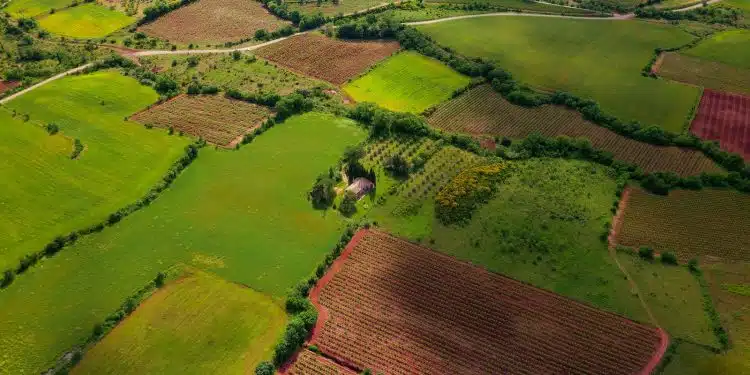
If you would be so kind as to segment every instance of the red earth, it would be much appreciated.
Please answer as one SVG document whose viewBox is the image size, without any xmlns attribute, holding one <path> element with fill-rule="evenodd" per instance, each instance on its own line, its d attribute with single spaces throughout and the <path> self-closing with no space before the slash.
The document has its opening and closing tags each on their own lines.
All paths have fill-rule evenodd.
<svg viewBox="0 0 750 375">
<path fill-rule="evenodd" d="M 1 81 L 0 79 L 0 95 L 19 86 L 20 86 L 20 82 L 16 81 Z"/>
<path fill-rule="evenodd" d="M 704 139 L 715 140 L 719 141 L 722 149 L 739 154 L 746 160 L 750 160 L 750 96 L 743 95 L 705 89 L 700 104 L 698 111 L 691 125 L 691 132 Z"/>
</svg>

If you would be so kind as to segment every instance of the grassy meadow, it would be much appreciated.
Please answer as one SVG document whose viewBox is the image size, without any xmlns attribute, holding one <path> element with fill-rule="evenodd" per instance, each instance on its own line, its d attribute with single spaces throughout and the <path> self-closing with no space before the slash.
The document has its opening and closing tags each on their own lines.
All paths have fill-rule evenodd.
<svg viewBox="0 0 750 375">
<path fill-rule="evenodd" d="M 51 360 L 88 335 L 94 325 L 119 306 L 135 289 L 153 278 L 160 270 L 179 262 L 207 270 L 276 298 L 284 296 L 287 289 L 308 275 L 338 241 L 345 224 L 338 214 L 314 210 L 305 197 L 317 176 L 336 163 L 346 147 L 363 141 L 366 133 L 349 120 L 318 113 L 310 113 L 288 119 L 236 151 L 225 151 L 203 148 L 195 162 L 151 205 L 129 216 L 115 226 L 83 239 L 32 269 L 0 293 L 0 346 L 7 348 L 0 373 L 37 373 L 45 369 Z"/>
<path fill-rule="evenodd" d="M 750 69 L 750 30 L 743 29 L 721 32 L 713 35 L 692 48 L 684 51 L 681 53 L 706 60 L 715 61 L 739 68 Z"/>
<path fill-rule="evenodd" d="M 138 124 L 124 121 L 123 118 L 155 102 L 159 96 L 152 89 L 112 71 L 70 77 L 56 81 L 7 103 L 8 110 L 0 109 L 0 157 L 4 161 L 0 167 L 0 180 L 4 181 L 4 193 L 0 197 L 3 213 L 0 217 L 0 271 L 16 266 L 20 256 L 39 251 L 55 237 L 95 224 L 103 220 L 111 213 L 141 198 L 164 174 L 175 160 L 182 155 L 184 146 L 190 142 L 188 138 L 170 137 L 162 130 L 149 130 Z M 71 160 L 74 139 L 80 139 L 85 148 L 76 160 Z M 44 128 L 49 122 L 59 126 L 60 132 L 51 136 Z M 30 120 L 24 123 L 22 114 L 30 114 Z M 10 110 L 19 113 L 14 118 Z"/>
<path fill-rule="evenodd" d="M 419 113 L 430 107 L 450 98 L 453 91 L 469 84 L 471 79 L 454 71 L 438 61 L 413 52 L 402 52 L 388 59 L 376 66 L 368 73 L 344 86 L 344 91 L 355 100 L 359 102 L 373 102 L 385 108 L 396 111 Z"/>
<path fill-rule="evenodd" d="M 681 132 L 689 114 L 700 93 L 698 88 L 673 82 L 641 77 L 641 70 L 652 57 L 656 47 L 674 47 L 683 45 L 694 39 L 691 35 L 673 26 L 636 21 L 586 20 L 542 18 L 536 17 L 484 17 L 417 26 L 439 44 L 451 48 L 464 56 L 485 58 L 510 71 L 519 81 L 544 90 L 562 90 L 597 101 L 605 111 L 624 120 L 636 120 L 646 124 L 657 125 L 674 132 Z"/>
<path fill-rule="evenodd" d="M 116 327 L 103 339 L 87 352 L 83 360 L 70 374 L 76 375 L 99 374 L 235 374 L 239 375 L 250 373 L 258 363 L 270 357 L 273 346 L 286 321 L 286 314 L 283 308 L 270 298 L 251 289 L 218 278 L 203 272 L 197 271 L 168 284 L 140 305 L 133 314 Z"/>
<path fill-rule="evenodd" d="M 69 0 L 13 0 L 3 10 L 12 16 L 17 18 L 24 17 L 33 17 L 48 12 L 53 9 L 59 9 L 70 5 L 73 1 Z"/>
<path fill-rule="evenodd" d="M 136 19 L 116 10 L 112 10 L 96 3 L 89 3 L 60 11 L 40 19 L 39 24 L 41 27 L 53 34 L 68 37 L 81 39 L 98 38 L 106 36 L 130 24 L 134 23 Z"/>
</svg>

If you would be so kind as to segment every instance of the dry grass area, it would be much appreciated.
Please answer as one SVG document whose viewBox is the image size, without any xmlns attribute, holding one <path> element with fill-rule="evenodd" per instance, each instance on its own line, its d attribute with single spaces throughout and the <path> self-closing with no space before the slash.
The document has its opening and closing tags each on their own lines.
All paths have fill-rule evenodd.
<svg viewBox="0 0 750 375">
<path fill-rule="evenodd" d="M 183 95 L 132 116 L 132 120 L 145 124 L 159 127 L 168 128 L 202 138 L 211 143 L 226 146 L 234 146 L 234 141 L 238 140 L 251 129 L 258 126 L 271 112 L 264 107 L 215 95 Z"/>
<path fill-rule="evenodd" d="M 676 53 L 665 53 L 663 61 L 658 71 L 660 76 L 677 81 L 717 90 L 738 93 L 750 94 L 750 70 L 731 66 L 724 64 L 705 60 Z"/>
<path fill-rule="evenodd" d="M 317 33 L 308 33 L 285 40 L 260 49 L 257 54 L 295 71 L 339 85 L 357 76 L 375 64 L 396 52 L 399 48 L 399 44 L 394 41 L 379 42 L 375 41 L 346 41 L 330 38 Z"/>
<path fill-rule="evenodd" d="M 563 136 L 588 138 L 595 148 L 610 152 L 616 159 L 639 165 L 645 172 L 672 171 L 681 175 L 697 175 L 703 172 L 719 172 L 720 168 L 714 162 L 698 151 L 669 147 L 662 147 L 636 141 L 620 135 L 583 119 L 579 113 L 562 107 L 547 105 L 536 108 L 527 108 L 511 104 L 489 86 L 484 85 L 471 90 L 463 95 L 439 107 L 430 117 L 428 121 L 433 126 L 452 132 L 499 136 L 513 138 L 522 138 L 537 132 L 549 137 Z"/>
<path fill-rule="evenodd" d="M 138 29 L 152 36 L 167 40 L 173 43 L 199 43 L 212 42 L 216 43 L 234 41 L 253 36 L 256 30 L 261 29 L 272 31 L 290 23 L 274 16 L 262 7 L 261 3 L 251 0 L 201 0 L 171 12 Z"/>
</svg>

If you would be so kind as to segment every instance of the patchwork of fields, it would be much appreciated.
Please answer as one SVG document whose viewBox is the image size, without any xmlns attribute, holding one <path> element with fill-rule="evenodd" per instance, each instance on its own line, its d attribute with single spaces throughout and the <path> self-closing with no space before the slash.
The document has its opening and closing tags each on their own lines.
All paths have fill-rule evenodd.
<svg viewBox="0 0 750 375">
<path fill-rule="evenodd" d="M 723 149 L 743 156 L 746 160 L 750 160 L 750 97 L 741 95 L 713 91 L 706 89 L 704 93 L 697 113 L 691 125 L 691 132 L 704 139 L 717 140 Z"/>
<path fill-rule="evenodd" d="M 716 90 L 745 94 L 750 96 L 750 69 L 739 68 L 716 62 L 708 61 L 683 55 L 679 53 L 665 53 L 663 61 L 658 71 L 659 75 L 672 80 L 705 87 Z"/>
</svg>

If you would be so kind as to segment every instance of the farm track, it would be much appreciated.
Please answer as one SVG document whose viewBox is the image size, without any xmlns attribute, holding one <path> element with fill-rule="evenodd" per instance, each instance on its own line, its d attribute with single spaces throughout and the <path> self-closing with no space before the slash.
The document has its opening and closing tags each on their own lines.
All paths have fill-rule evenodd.
<svg viewBox="0 0 750 375">
<path fill-rule="evenodd" d="M 700 3 L 692 5 L 683 8 L 671 9 L 670 10 L 670 11 L 677 12 L 682 12 L 691 10 L 703 7 L 704 5 L 703 3 Z M 721 1 L 722 0 L 709 0 L 705 5 L 709 5 L 717 3 Z"/>
<path fill-rule="evenodd" d="M 0 105 L 4 104 L 15 98 L 20 96 L 37 88 L 45 85 L 68 75 L 76 73 L 85 69 L 93 65 L 93 63 L 90 63 L 77 67 L 62 73 L 56 75 L 36 84 L 7 97 L 0 100 Z"/>
</svg>

